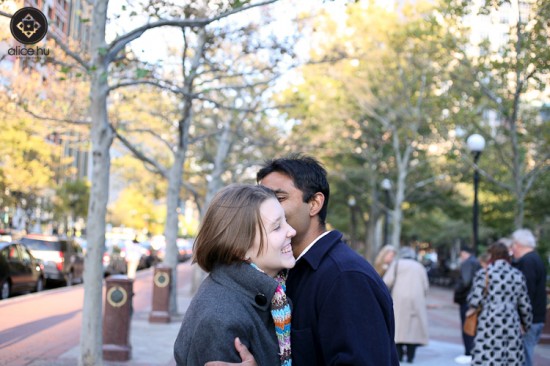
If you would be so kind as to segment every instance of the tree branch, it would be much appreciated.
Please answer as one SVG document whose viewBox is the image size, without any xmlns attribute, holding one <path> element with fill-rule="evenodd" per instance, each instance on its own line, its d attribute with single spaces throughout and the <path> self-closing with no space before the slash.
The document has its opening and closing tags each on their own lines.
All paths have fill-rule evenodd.
<svg viewBox="0 0 550 366">
<path fill-rule="evenodd" d="M 89 71 L 90 69 L 90 65 L 76 53 L 74 52 L 63 42 L 52 32 L 50 27 L 48 31 L 48 36 L 52 38 L 55 42 L 64 52 L 67 55 L 73 59 L 79 64 L 86 70 Z"/>
<path fill-rule="evenodd" d="M 543 173 L 549 170 L 550 170 L 550 161 L 549 163 L 550 156 L 547 154 L 546 156 L 542 158 L 541 163 L 536 165 L 531 171 L 526 174 L 524 178 L 526 179 L 525 192 L 526 193 L 530 190 L 536 178 Z"/>
<path fill-rule="evenodd" d="M 479 167 L 479 166 L 472 161 L 471 162 L 471 163 L 475 170 L 476 170 L 484 177 L 494 184 L 502 188 L 511 192 L 514 192 L 514 188 L 511 186 L 501 182 L 497 180 L 487 172 Z"/>
<path fill-rule="evenodd" d="M 168 176 L 168 171 L 159 163 L 153 159 L 148 157 L 136 147 L 131 143 L 121 134 L 119 132 L 111 123 L 110 125 L 113 132 L 116 136 L 123 144 L 127 148 L 133 153 L 135 157 L 147 164 L 153 166 L 157 171 L 153 171 L 165 178 L 169 177 Z"/>
<path fill-rule="evenodd" d="M 145 129 L 139 128 L 141 129 L 126 129 L 127 132 L 134 133 L 146 133 L 152 136 L 159 141 L 169 149 L 169 151 L 172 151 L 172 147 L 168 141 L 167 141 L 160 135 L 155 131 L 151 129 Z"/>
<path fill-rule="evenodd" d="M 108 47 L 108 52 L 105 58 L 108 62 L 114 58 L 127 44 L 141 36 L 145 31 L 159 27 L 170 26 L 183 28 L 196 27 L 204 27 L 214 22 L 222 19 L 234 14 L 256 7 L 267 5 L 279 1 L 277 0 L 270 0 L 241 7 L 221 14 L 212 18 L 196 19 L 192 20 L 188 19 L 180 20 L 182 19 L 163 20 L 143 25 L 115 39 Z"/>
<path fill-rule="evenodd" d="M 157 87 L 162 89 L 167 90 L 175 94 L 181 94 L 190 97 L 195 97 L 195 95 L 187 95 L 180 87 L 163 82 L 150 80 L 130 80 L 128 81 L 122 81 L 109 87 L 108 90 L 109 93 L 117 89 L 130 86 L 141 85 L 149 85 Z"/>
<path fill-rule="evenodd" d="M 449 176 L 446 174 L 441 174 L 436 176 L 435 176 L 418 182 L 411 186 L 409 185 L 410 187 L 405 194 L 405 197 L 408 198 L 408 196 L 416 190 L 418 189 L 426 186 L 437 181 L 444 179 Z"/>
<path fill-rule="evenodd" d="M 91 121 L 81 120 L 64 119 L 60 118 L 45 117 L 41 115 L 37 114 L 29 109 L 25 106 L 21 104 L 19 104 L 24 111 L 28 114 L 35 118 L 47 121 L 50 121 L 58 123 L 64 123 L 76 125 L 84 125 L 88 126 L 91 125 Z"/>
</svg>

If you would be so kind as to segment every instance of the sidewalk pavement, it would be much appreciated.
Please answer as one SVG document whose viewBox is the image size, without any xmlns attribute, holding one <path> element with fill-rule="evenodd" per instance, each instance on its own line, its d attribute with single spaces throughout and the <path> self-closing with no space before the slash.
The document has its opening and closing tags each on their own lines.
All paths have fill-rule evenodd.
<svg viewBox="0 0 550 366">
<path fill-rule="evenodd" d="M 132 318 L 130 333 L 132 352 L 130 361 L 121 362 L 104 361 L 104 366 L 175 366 L 176 364 L 173 358 L 173 344 L 178 333 L 183 315 L 191 300 L 191 272 L 188 267 L 189 263 L 179 264 L 178 273 L 183 270 L 187 274 L 183 278 L 178 275 L 178 308 L 180 316 L 173 317 L 171 322 L 167 324 L 155 324 L 148 321 L 150 309 L 135 313 Z M 463 354 L 458 306 L 452 302 L 452 289 L 431 286 L 428 297 L 428 312 L 430 339 L 429 345 L 418 347 L 413 365 L 424 366 L 456 366 L 454 358 Z M 48 366 L 74 366 L 79 354 L 79 347 L 75 347 L 59 357 L 58 362 L 53 365 L 49 361 Z M 535 366 L 550 365 L 550 345 L 539 345 L 536 349 Z M 46 364 L 34 363 L 30 366 L 46 366 Z M 152 277 L 152 272 L 148 275 Z"/>
<path fill-rule="evenodd" d="M 464 350 L 461 335 L 458 305 L 453 303 L 453 294 L 452 289 L 435 286 L 431 286 L 428 295 L 428 310 L 429 330 L 430 340 L 428 346 L 418 347 L 413 365 L 424 366 L 456 366 L 460 365 L 454 361 L 454 358 L 463 354 Z M 550 365 L 550 345 L 544 345 L 538 344 L 535 350 L 535 359 L 534 366 L 543 366 Z"/>
<path fill-rule="evenodd" d="M 122 362 L 103 361 L 103 366 L 176 366 L 173 354 L 173 345 L 180 328 L 183 316 L 191 300 L 191 276 L 190 263 L 186 262 L 178 265 L 178 292 L 177 296 L 178 310 L 178 315 L 171 317 L 171 322 L 166 324 L 148 322 L 152 306 L 137 312 L 133 313 L 130 328 L 131 360 Z M 76 346 L 58 357 L 56 361 L 36 361 L 28 366 L 77 366 L 80 355 L 80 347 Z M 151 283 L 154 273 L 153 268 L 138 272 L 137 276 Z"/>
</svg>

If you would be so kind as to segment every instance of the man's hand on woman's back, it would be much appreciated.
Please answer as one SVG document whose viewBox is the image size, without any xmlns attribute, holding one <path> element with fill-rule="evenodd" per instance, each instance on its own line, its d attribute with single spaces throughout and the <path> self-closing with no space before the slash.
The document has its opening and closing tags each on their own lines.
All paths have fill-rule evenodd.
<svg viewBox="0 0 550 366">
<path fill-rule="evenodd" d="M 206 363 L 205 366 L 236 366 L 240 365 L 245 366 L 257 366 L 253 355 L 251 354 L 246 346 L 240 342 L 238 336 L 235 340 L 235 347 L 239 354 L 242 360 L 242 363 L 229 363 L 221 361 L 211 361 Z"/>
</svg>

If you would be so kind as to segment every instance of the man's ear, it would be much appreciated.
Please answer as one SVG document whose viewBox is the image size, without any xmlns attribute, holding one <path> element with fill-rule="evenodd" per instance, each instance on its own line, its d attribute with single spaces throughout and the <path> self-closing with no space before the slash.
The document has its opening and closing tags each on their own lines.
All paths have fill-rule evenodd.
<svg viewBox="0 0 550 366">
<path fill-rule="evenodd" d="M 316 192 L 310 200 L 309 203 L 310 207 L 310 211 L 309 213 L 311 217 L 315 216 L 319 213 L 323 206 L 325 198 L 323 194 L 320 192 Z"/>
</svg>

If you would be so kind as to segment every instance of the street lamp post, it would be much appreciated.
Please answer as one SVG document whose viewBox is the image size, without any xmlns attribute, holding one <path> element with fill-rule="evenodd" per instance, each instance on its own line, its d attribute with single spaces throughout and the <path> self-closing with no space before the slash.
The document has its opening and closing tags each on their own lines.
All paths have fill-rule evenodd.
<svg viewBox="0 0 550 366">
<path fill-rule="evenodd" d="M 477 167 L 477 164 L 480 156 L 485 147 L 485 139 L 480 134 L 474 134 L 469 136 L 466 142 L 469 149 L 473 155 L 475 167 L 474 168 L 474 174 L 473 178 L 474 188 L 473 218 L 473 248 L 476 255 L 478 254 L 478 196 L 479 174 Z"/>
<path fill-rule="evenodd" d="M 351 246 L 353 249 L 355 244 L 356 228 L 356 221 L 355 212 L 356 200 L 354 196 L 350 196 L 348 199 L 348 204 L 350 208 L 351 220 L 351 231 L 350 236 Z"/>
<path fill-rule="evenodd" d="M 381 183 L 381 187 L 385 194 L 385 203 L 386 209 L 384 223 L 384 245 L 388 245 L 388 237 L 389 217 L 390 195 L 390 190 L 392 185 L 390 180 L 388 178 L 384 178 Z"/>
</svg>

